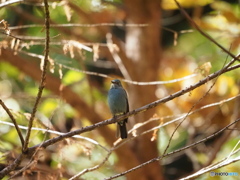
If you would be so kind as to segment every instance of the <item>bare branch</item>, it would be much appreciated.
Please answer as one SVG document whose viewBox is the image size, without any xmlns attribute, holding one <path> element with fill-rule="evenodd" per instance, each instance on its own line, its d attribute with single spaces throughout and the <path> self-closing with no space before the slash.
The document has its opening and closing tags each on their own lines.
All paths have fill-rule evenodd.
<svg viewBox="0 0 240 180">
<path fill-rule="evenodd" d="M 129 23 L 128 24 L 118 23 L 101 23 L 85 24 L 75 24 L 70 23 L 66 24 L 50 24 L 50 26 L 54 28 L 55 27 L 94 27 L 105 26 L 109 27 L 110 26 L 127 27 L 145 27 L 150 25 L 148 24 L 137 24 L 131 23 L 133 24 Z M 30 25 L 13 26 L 8 28 L 11 30 L 23 29 L 28 28 L 33 28 L 37 27 L 42 28 L 42 25 L 36 24 L 32 24 Z"/>
<path fill-rule="evenodd" d="M 102 162 L 95 166 L 90 168 L 87 168 L 78 173 L 69 179 L 69 180 L 73 180 L 80 176 L 81 176 L 86 173 L 93 171 L 100 168 L 101 166 L 105 164 L 105 163 L 108 159 L 112 153 L 113 150 L 112 150 L 110 151 L 109 151 L 105 158 L 104 158 Z"/>
<path fill-rule="evenodd" d="M 180 10 L 190 23 L 194 28 L 198 30 L 198 32 L 199 32 L 205 37 L 215 44 L 217 46 L 223 51 L 233 58 L 239 61 L 239 56 L 237 56 L 237 57 L 221 45 L 213 38 L 203 31 L 201 29 L 192 19 L 180 4 L 177 0 L 174 0 L 176 4 Z"/>
<path fill-rule="evenodd" d="M 33 111 L 32 111 L 28 126 L 28 128 L 24 145 L 23 150 L 23 152 L 27 151 L 28 147 L 29 140 L 31 132 L 31 130 L 36 111 L 37 111 L 37 107 L 40 101 L 44 87 L 45 87 L 46 75 L 47 68 L 48 62 L 49 46 L 50 38 L 49 33 L 50 25 L 49 20 L 50 18 L 48 6 L 48 1 L 46 0 L 44 0 L 45 14 L 45 19 L 46 37 L 45 47 L 44 56 L 44 62 L 42 74 L 41 81 L 39 87 L 39 89 L 35 104 L 34 103 Z"/>
<path fill-rule="evenodd" d="M 6 1 L 2 3 L 0 3 L 0 8 L 4 8 L 3 7 L 11 5 L 17 3 L 21 3 L 25 1 L 23 0 L 8 0 L 10 1 Z"/>
<path fill-rule="evenodd" d="M 125 79 L 120 79 L 123 81 L 130 84 L 138 85 L 142 86 L 147 85 L 154 85 L 169 84 L 178 82 L 186 80 L 197 76 L 198 74 L 196 73 L 176 79 L 174 79 L 166 81 L 153 81 L 147 82 L 133 81 Z M 78 72 L 80 72 L 89 75 L 102 77 L 107 78 L 113 79 L 114 77 L 101 73 L 94 72 L 83 70 L 82 70 L 72 67 L 62 64 L 55 62 L 55 64 L 61 65 L 63 68 Z M 33 53 L 25 52 L 27 51 L 18 50 L 18 52 L 34 57 L 41 59 L 44 58 L 42 57 L 44 56 Z M 66 41 L 65 43 L 67 43 Z"/>
<path fill-rule="evenodd" d="M 128 72 L 122 61 L 121 57 L 119 56 L 118 51 L 119 49 L 117 45 L 113 43 L 112 36 L 113 35 L 109 33 L 106 35 L 107 45 L 115 61 L 122 73 L 125 78 L 130 80 L 131 78 L 131 77 Z"/>
<path fill-rule="evenodd" d="M 0 98 L 0 103 L 4 110 L 5 110 L 12 121 L 14 125 L 20 139 L 22 146 L 24 145 L 24 139 L 21 132 L 20 128 L 19 128 L 17 123 L 14 117 L 11 112 Z"/>
<path fill-rule="evenodd" d="M 0 8 L 1 8 L 15 4 L 25 4 L 37 6 L 45 6 L 43 5 L 45 4 L 36 2 L 29 0 L 30 1 L 26 0 L 7 0 L 7 1 L 0 3 Z"/>
</svg>

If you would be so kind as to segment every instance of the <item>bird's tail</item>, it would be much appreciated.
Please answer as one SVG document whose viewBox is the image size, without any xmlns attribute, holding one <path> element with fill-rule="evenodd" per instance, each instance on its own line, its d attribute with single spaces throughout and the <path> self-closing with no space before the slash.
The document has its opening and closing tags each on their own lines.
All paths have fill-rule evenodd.
<svg viewBox="0 0 240 180">
<path fill-rule="evenodd" d="M 127 119 L 124 120 L 120 122 L 118 122 L 118 131 L 116 132 L 120 132 L 120 136 L 122 140 L 123 139 L 127 138 L 128 134 L 126 126 Z"/>
</svg>

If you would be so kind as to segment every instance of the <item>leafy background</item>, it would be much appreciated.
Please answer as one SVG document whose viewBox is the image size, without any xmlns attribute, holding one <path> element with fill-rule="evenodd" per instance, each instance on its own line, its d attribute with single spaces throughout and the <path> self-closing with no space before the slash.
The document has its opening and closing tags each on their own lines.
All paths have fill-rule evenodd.
<svg viewBox="0 0 240 180">
<path fill-rule="evenodd" d="M 142 2 L 86 0 L 78 1 L 61 0 L 63 1 L 49 1 L 51 27 L 49 32 L 51 37 L 47 83 L 37 111 L 33 126 L 37 128 L 49 129 L 65 133 L 112 117 L 106 103 L 107 92 L 109 88 L 111 78 L 116 78 L 141 82 L 160 81 L 166 81 L 166 84 L 150 85 L 141 86 L 125 82 L 124 86 L 128 92 L 131 110 L 135 109 L 180 90 L 197 82 L 209 74 L 221 69 L 231 58 L 207 38 L 191 27 L 184 16 L 180 13 L 174 1 L 156 1 Z M 156 119 L 153 123 L 149 123 L 130 135 L 135 137 L 113 151 L 104 165 L 77 178 L 81 179 L 102 179 L 124 171 L 140 164 L 163 153 L 178 122 L 172 123 L 155 131 L 140 136 L 140 134 L 154 127 L 174 119 L 184 113 L 192 112 L 209 104 L 221 102 L 229 98 L 235 97 L 231 100 L 196 112 L 186 118 L 174 135 L 167 152 L 173 151 L 204 138 L 227 125 L 239 117 L 239 71 L 235 70 L 226 73 L 194 90 L 146 112 L 130 118 L 128 125 L 129 130 L 152 118 Z M 39 81 L 41 76 L 42 57 L 44 53 L 44 40 L 45 36 L 44 19 L 44 9 L 41 1 L 28 1 L 24 3 L 19 2 L 3 6 L 3 1 L 0 11 L 0 17 L 7 22 L 8 28 L 1 21 L 0 90 L 0 98 L 11 111 L 19 125 L 27 127 L 38 90 Z M 15 172 L 31 163 L 24 171 L 13 177 L 15 179 L 68 179 L 84 169 L 100 164 L 108 154 L 104 147 L 110 149 L 116 140 L 115 133 L 116 129 L 115 125 L 109 125 L 80 135 L 98 142 L 101 146 L 80 138 L 69 138 L 38 151 L 32 158 L 26 158 Z M 177 179 L 188 175 L 211 164 L 215 163 L 228 156 L 233 149 L 239 150 L 239 124 L 235 127 L 195 147 L 150 164 L 119 178 L 120 179 L 132 179 L 136 177 L 140 179 Z M 240 13 L 238 1 L 219 1 L 209 0 L 203 1 L 181 0 L 181 4 L 200 28 L 236 56 L 240 50 Z M 11 121 L 5 111 L 0 108 L 1 125 L 0 130 L 0 139 L 1 169 L 12 163 L 21 151 L 21 143 L 14 127 L 6 123 Z M 119 55 L 129 75 L 130 80 L 115 61 L 113 54 L 109 51 L 107 41 L 107 32 L 113 35 L 113 41 L 120 50 L 115 54 Z M 56 134 L 43 132 L 38 129 L 32 131 L 29 146 L 37 145 L 48 139 L 56 137 Z M 235 162 L 214 172 L 240 172 L 240 163 Z M 197 179 L 225 179 L 219 176 L 211 177 L 207 173 L 202 175 Z M 184 77 L 192 74 L 197 74 L 193 77 L 172 83 L 168 81 Z M 7 28 L 11 29 L 11 36 L 6 35 Z M 14 173 L 12 172 L 3 179 L 7 179 Z M 22 134 L 26 136 L 26 130 L 22 129 Z M 239 157 L 238 151 L 233 157 Z M 238 179 L 233 176 L 227 179 Z M 137 32 L 142 36 L 137 38 Z M 88 72 L 96 73 L 91 76 Z M 126 24 L 135 24 L 132 27 Z"/>
</svg>

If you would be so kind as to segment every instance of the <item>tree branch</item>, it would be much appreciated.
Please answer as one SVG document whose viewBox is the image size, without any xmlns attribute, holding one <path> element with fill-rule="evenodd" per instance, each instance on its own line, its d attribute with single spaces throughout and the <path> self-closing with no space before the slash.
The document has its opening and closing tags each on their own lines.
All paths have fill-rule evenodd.
<svg viewBox="0 0 240 180">
<path fill-rule="evenodd" d="M 0 98 L 0 103 L 4 110 L 5 110 L 12 121 L 14 125 L 20 139 L 22 146 L 24 145 L 24 139 L 21 132 L 20 128 L 19 128 L 17 123 L 14 117 L 11 112 Z"/>
<path fill-rule="evenodd" d="M 45 87 L 46 78 L 46 74 L 48 62 L 49 46 L 50 38 L 49 33 L 50 25 L 49 20 L 50 18 L 48 6 L 48 1 L 46 0 L 44 0 L 45 14 L 45 19 L 46 37 L 44 55 L 44 61 L 42 73 L 41 80 L 39 87 L 38 93 L 31 115 L 28 126 L 28 128 L 25 141 L 23 148 L 23 152 L 26 152 L 28 148 L 29 139 L 31 134 L 31 130 L 35 116 L 36 110 L 37 112 L 37 107 L 40 101 L 42 94 L 43 90 Z"/>
</svg>

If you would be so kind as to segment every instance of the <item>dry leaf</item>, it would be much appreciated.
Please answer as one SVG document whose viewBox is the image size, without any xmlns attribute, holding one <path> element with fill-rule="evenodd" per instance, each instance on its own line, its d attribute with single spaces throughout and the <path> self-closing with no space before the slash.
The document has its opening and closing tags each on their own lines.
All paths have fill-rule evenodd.
<svg viewBox="0 0 240 180">
<path fill-rule="evenodd" d="M 49 68 L 51 73 L 54 73 L 54 67 L 55 69 L 54 60 L 49 57 L 48 60 L 50 64 Z"/>
<path fill-rule="evenodd" d="M 44 63 L 44 56 L 40 59 L 41 63 L 40 61 L 40 67 L 41 71 L 43 71 Z"/>
<path fill-rule="evenodd" d="M 1 49 L 4 48 L 4 49 L 8 47 L 8 42 L 4 40 L 0 42 L 0 55 L 1 53 Z"/>
<path fill-rule="evenodd" d="M 155 129 L 152 136 L 151 141 L 155 141 L 157 138 L 157 133 L 159 129 Z"/>
<path fill-rule="evenodd" d="M 8 24 L 7 21 L 5 21 L 4 19 L 0 21 L 0 23 L 2 23 L 4 27 L 5 32 L 8 36 L 9 35 L 11 34 L 11 30 L 8 28 Z"/>
<path fill-rule="evenodd" d="M 207 62 L 205 63 L 196 69 L 195 72 L 200 72 L 203 76 L 207 76 L 209 73 L 212 66 L 211 67 L 211 62 Z"/>
<path fill-rule="evenodd" d="M 136 137 L 137 135 L 137 129 L 142 126 L 143 123 L 138 123 L 133 126 L 133 130 L 132 133 L 133 137 Z"/>
<path fill-rule="evenodd" d="M 65 2 L 63 6 L 64 8 L 64 9 L 67 19 L 68 23 L 70 21 L 72 16 L 72 12 L 70 6 L 68 5 L 68 1 L 65 0 L 66 4 Z"/>
<path fill-rule="evenodd" d="M 19 50 L 20 41 L 21 40 L 16 39 L 14 49 L 14 55 L 18 54 L 17 53 L 18 48 Z"/>
<path fill-rule="evenodd" d="M 59 64 L 59 71 L 58 69 L 60 79 L 62 79 L 63 75 L 62 70 L 62 66 L 63 65 Z"/>
<path fill-rule="evenodd" d="M 15 44 L 16 40 L 17 39 L 12 39 L 11 42 L 11 49 L 14 49 Z"/>
<path fill-rule="evenodd" d="M 93 47 L 93 60 L 96 61 L 99 57 L 99 44 L 94 44 Z"/>
<path fill-rule="evenodd" d="M 64 54 L 67 54 L 69 52 L 70 53 L 70 57 L 73 58 L 74 58 L 73 44 L 72 44 L 70 40 L 69 43 L 68 43 L 63 46 L 63 50 Z"/>
</svg>

